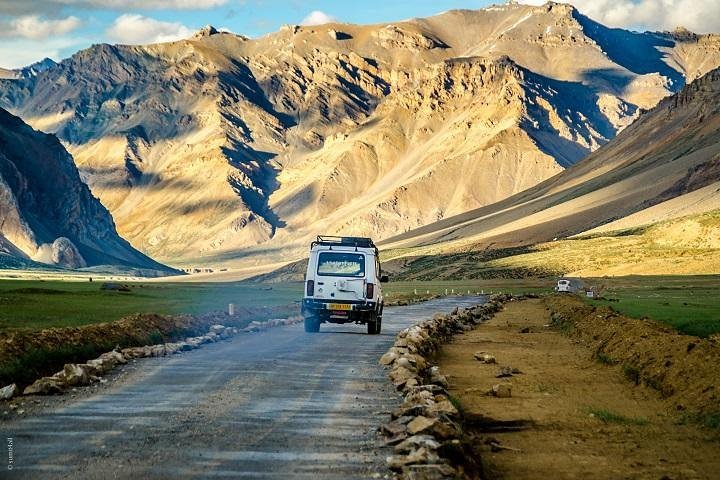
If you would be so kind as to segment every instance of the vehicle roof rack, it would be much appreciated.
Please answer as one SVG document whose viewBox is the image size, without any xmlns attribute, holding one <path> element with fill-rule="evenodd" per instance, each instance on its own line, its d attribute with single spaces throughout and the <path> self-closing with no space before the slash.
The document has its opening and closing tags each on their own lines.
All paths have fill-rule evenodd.
<svg viewBox="0 0 720 480">
<path fill-rule="evenodd" d="M 332 236 L 324 235 L 318 235 L 316 240 L 311 243 L 311 248 L 317 245 L 331 246 L 343 246 L 367 248 L 372 248 L 377 252 L 378 250 L 371 238 L 363 237 Z"/>
</svg>

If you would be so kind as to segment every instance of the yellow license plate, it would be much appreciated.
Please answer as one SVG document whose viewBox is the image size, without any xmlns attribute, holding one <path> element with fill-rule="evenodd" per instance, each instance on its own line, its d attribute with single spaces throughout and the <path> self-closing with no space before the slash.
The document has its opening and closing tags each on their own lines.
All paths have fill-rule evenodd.
<svg viewBox="0 0 720 480">
<path fill-rule="evenodd" d="M 331 303 L 326 306 L 330 310 L 339 310 L 348 311 L 352 309 L 352 306 L 349 304 L 345 304 Z"/>
</svg>

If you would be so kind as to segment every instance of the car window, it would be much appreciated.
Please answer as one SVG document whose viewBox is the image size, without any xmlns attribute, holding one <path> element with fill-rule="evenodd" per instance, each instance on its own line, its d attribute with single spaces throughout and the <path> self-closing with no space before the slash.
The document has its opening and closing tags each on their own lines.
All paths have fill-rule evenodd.
<svg viewBox="0 0 720 480">
<path fill-rule="evenodd" d="M 344 252 L 320 252 L 318 259 L 318 266 L 317 271 L 318 275 L 333 276 L 358 277 L 364 277 L 365 273 L 365 258 L 363 254 Z"/>
</svg>

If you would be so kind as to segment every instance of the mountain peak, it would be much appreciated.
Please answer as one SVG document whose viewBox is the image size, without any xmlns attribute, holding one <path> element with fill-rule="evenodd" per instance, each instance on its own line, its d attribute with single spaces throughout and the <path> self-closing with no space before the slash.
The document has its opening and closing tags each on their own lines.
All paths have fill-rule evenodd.
<svg viewBox="0 0 720 480">
<path fill-rule="evenodd" d="M 216 34 L 220 32 L 213 26 L 209 24 L 199 30 L 195 33 L 194 38 L 199 38 L 208 37 Z"/>
</svg>

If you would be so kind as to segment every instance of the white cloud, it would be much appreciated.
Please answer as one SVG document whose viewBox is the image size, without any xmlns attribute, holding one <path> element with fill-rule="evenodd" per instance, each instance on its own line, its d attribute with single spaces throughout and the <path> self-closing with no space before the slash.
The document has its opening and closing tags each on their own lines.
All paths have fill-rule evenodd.
<svg viewBox="0 0 720 480">
<path fill-rule="evenodd" d="M 31 13 L 56 13 L 67 7 L 98 9 L 113 9 L 122 11 L 133 8 L 144 9 L 164 9 L 195 10 L 208 9 L 224 5 L 229 0 L 0 0 L 0 13 L 15 15 Z"/>
<path fill-rule="evenodd" d="M 126 44 L 138 44 L 157 43 L 173 41 L 190 37 L 194 32 L 179 22 L 164 22 L 151 18 L 136 14 L 123 14 L 117 18 L 111 26 L 107 29 L 106 34 L 110 40 Z"/>
<path fill-rule="evenodd" d="M 36 15 L 28 15 L 16 18 L 0 25 L 0 36 L 7 38 L 23 38 L 35 40 L 42 40 L 51 37 L 60 36 L 78 28 L 83 23 L 77 17 L 71 16 L 64 19 L 52 20 L 45 20 Z"/>
<path fill-rule="evenodd" d="M 49 57 L 56 61 L 63 59 L 61 53 L 64 49 L 71 48 L 77 48 L 83 40 L 79 39 L 66 38 L 49 39 L 43 42 L 39 42 L 25 39 L 9 40 L 3 41 L 0 47 L 0 67 L 13 69 L 25 67 L 46 57 Z"/>
<path fill-rule="evenodd" d="M 698 33 L 720 32 L 720 1 L 716 0 L 574 0 L 566 3 L 572 3 L 584 14 L 597 21 L 608 26 L 647 30 L 671 30 L 678 26 L 683 26 Z M 537 5 L 545 4 L 545 0 L 522 0 L 522 3 Z"/>
<path fill-rule="evenodd" d="M 311 12 L 302 20 L 300 24 L 306 26 L 311 26 L 324 24 L 328 23 L 332 23 L 338 21 L 334 17 L 329 15 L 324 12 L 317 10 Z"/>
</svg>

